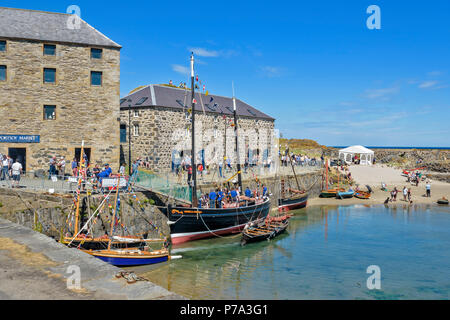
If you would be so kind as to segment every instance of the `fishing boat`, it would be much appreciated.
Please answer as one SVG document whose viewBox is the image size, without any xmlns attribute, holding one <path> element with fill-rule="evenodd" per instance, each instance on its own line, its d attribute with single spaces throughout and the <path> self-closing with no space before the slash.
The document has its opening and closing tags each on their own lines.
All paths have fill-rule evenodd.
<svg viewBox="0 0 450 320">
<path fill-rule="evenodd" d="M 119 174 L 116 190 L 114 212 L 111 220 L 109 241 L 107 249 L 101 250 L 81 250 L 106 262 L 116 266 L 136 266 L 153 264 L 168 261 L 169 259 L 169 252 L 166 246 L 165 239 L 160 239 L 150 240 L 153 242 L 159 242 L 163 243 L 160 249 L 156 250 L 151 250 L 149 246 L 146 246 L 142 248 L 114 248 L 113 242 L 116 241 L 127 244 L 133 242 L 133 240 L 129 238 L 125 238 L 118 236 L 114 236 L 114 228 L 118 211 L 118 206 L 120 179 L 121 175 Z"/>
<path fill-rule="evenodd" d="M 345 191 L 338 191 L 336 194 L 336 198 L 340 199 L 351 198 L 352 198 L 355 192 L 354 191 L 350 189 L 351 190 Z"/>
<path fill-rule="evenodd" d="M 239 201 L 222 206 L 222 208 L 209 208 L 199 207 L 197 191 L 197 169 L 192 170 L 192 183 L 191 187 L 192 201 L 190 207 L 169 205 L 160 209 L 168 218 L 168 223 L 170 228 L 172 244 L 178 244 L 194 240 L 221 236 L 241 232 L 247 223 L 254 221 L 260 222 L 265 220 L 269 212 L 270 206 L 270 200 L 268 196 L 252 201 Z M 194 68 L 194 56 L 192 53 L 191 58 L 191 91 L 192 95 L 191 120 L 191 161 L 192 168 L 197 168 L 196 162 L 195 133 L 195 118 L 196 110 Z M 239 159 L 238 136 L 238 120 L 233 86 L 234 129 L 235 131 L 237 160 Z M 242 189 L 241 165 L 238 160 L 237 165 L 238 183 L 241 191 Z"/>
<path fill-rule="evenodd" d="M 266 240 L 270 240 L 274 238 L 284 232 L 285 232 L 289 224 L 289 218 L 287 217 L 284 219 L 279 221 L 267 220 L 262 224 L 254 223 L 247 225 L 243 232 L 241 242 L 242 247 L 248 243 L 261 241 Z"/>
</svg>

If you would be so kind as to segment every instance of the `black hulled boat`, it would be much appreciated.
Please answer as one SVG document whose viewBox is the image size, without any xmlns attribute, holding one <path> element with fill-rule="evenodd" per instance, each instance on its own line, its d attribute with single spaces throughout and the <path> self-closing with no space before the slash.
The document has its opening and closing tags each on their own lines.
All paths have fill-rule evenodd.
<svg viewBox="0 0 450 320">
<path fill-rule="evenodd" d="M 192 95 L 191 122 L 192 128 L 191 132 L 192 140 L 191 158 L 192 172 L 192 207 L 187 207 L 179 206 L 162 208 L 163 213 L 168 217 L 171 234 L 171 239 L 173 244 L 178 244 L 189 241 L 241 232 L 247 223 L 254 221 L 259 222 L 264 221 L 269 212 L 270 206 L 270 198 L 258 199 L 251 203 L 245 201 L 226 205 L 222 208 L 198 208 L 196 169 L 195 134 L 195 102 L 194 57 L 192 53 L 191 60 L 191 87 Z M 234 121 L 234 126 L 236 141 L 236 149 L 237 159 L 239 159 L 238 136 L 238 126 L 236 108 L 236 100 L 233 93 Z M 237 160 L 238 182 L 242 191 L 241 165 Z"/>
</svg>

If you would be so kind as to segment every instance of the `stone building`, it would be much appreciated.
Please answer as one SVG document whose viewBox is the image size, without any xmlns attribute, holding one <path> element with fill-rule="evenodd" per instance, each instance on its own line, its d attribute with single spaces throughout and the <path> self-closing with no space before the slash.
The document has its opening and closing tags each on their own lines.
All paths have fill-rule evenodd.
<svg viewBox="0 0 450 320">
<path fill-rule="evenodd" d="M 187 155 L 191 155 L 191 90 L 168 85 L 149 85 L 136 90 L 129 95 L 120 100 L 121 104 L 121 151 L 122 161 L 128 163 L 129 137 L 131 133 L 131 146 L 132 160 L 140 158 L 150 165 L 150 169 L 159 172 L 168 172 Z M 209 165 L 217 164 L 226 157 L 231 160 L 231 163 L 236 163 L 233 105 L 232 98 L 213 95 L 207 95 L 196 92 L 196 145 L 197 163 L 202 163 Z M 239 157 L 242 164 L 246 161 L 250 164 L 260 165 L 266 163 L 268 159 L 275 159 L 272 154 L 277 148 L 273 148 L 274 130 L 274 119 L 244 102 L 236 98 L 237 112 L 239 120 Z M 131 125 L 131 132 L 127 131 Z"/>
<path fill-rule="evenodd" d="M 0 8 L 0 153 L 10 155 L 21 162 L 26 170 L 47 169 L 49 158 L 53 156 L 64 156 L 67 162 L 66 173 L 70 170 L 70 162 L 75 156 L 79 157 L 82 140 L 85 140 L 86 153 L 92 163 L 110 163 L 114 169 L 118 169 L 120 153 L 119 133 L 120 67 L 120 52 L 121 46 L 109 39 L 77 16 L 65 14 L 6 8 Z"/>
</svg>

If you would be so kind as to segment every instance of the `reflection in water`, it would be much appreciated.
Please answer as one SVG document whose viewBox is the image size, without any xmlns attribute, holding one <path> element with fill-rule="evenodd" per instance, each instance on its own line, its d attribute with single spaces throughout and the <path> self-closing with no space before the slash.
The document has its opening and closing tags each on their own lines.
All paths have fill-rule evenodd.
<svg viewBox="0 0 450 320">
<path fill-rule="evenodd" d="M 449 254 L 450 237 L 448 233 L 450 225 L 450 208 L 430 206 L 403 206 L 388 208 L 381 206 L 370 207 L 358 205 L 347 207 L 337 207 L 327 206 L 306 208 L 296 212 L 286 233 L 269 242 L 262 242 L 240 247 L 240 236 L 202 240 L 181 245 L 172 250 L 172 255 L 183 255 L 182 259 L 150 267 L 142 267 L 134 270 L 157 284 L 177 293 L 192 299 L 447 299 L 450 291 Z M 382 291 L 370 291 L 365 286 L 368 275 L 365 270 L 372 264 L 380 266 L 382 274 Z"/>
</svg>

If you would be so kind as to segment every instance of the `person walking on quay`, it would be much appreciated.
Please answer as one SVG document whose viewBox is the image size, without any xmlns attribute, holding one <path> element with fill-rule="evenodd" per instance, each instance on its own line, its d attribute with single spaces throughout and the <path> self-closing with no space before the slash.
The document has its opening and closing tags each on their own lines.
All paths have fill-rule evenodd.
<svg viewBox="0 0 450 320">
<path fill-rule="evenodd" d="M 71 163 L 72 174 L 75 178 L 78 174 L 78 166 L 77 159 L 75 158 L 73 158 L 73 161 Z"/>
<path fill-rule="evenodd" d="M 3 159 L 1 159 L 1 166 L 2 164 L 1 173 L 1 181 L 9 179 L 8 168 L 9 170 L 9 162 L 6 156 L 3 156 Z"/>
<path fill-rule="evenodd" d="M 219 160 L 218 169 L 219 167 L 219 175 L 222 179 L 223 177 L 223 161 L 221 160 Z"/>
<path fill-rule="evenodd" d="M 49 166 L 49 177 L 48 179 L 50 180 L 52 176 L 56 175 L 56 157 L 54 156 L 50 159 Z"/>
<path fill-rule="evenodd" d="M 65 168 L 66 164 L 64 156 L 60 157 L 60 160 L 57 165 L 58 169 L 58 175 L 63 177 L 64 179 L 65 175 Z"/>
<path fill-rule="evenodd" d="M 406 202 L 407 201 L 408 189 L 407 190 L 406 185 L 403 189 L 403 193 L 404 201 Z"/>
<path fill-rule="evenodd" d="M 431 185 L 430 181 L 427 181 L 426 186 L 426 197 L 431 197 Z"/>
<path fill-rule="evenodd" d="M 20 178 L 23 168 L 21 164 L 17 159 L 15 163 L 14 162 L 11 168 L 12 168 L 12 174 L 13 182 L 12 187 L 19 187 Z"/>
</svg>

